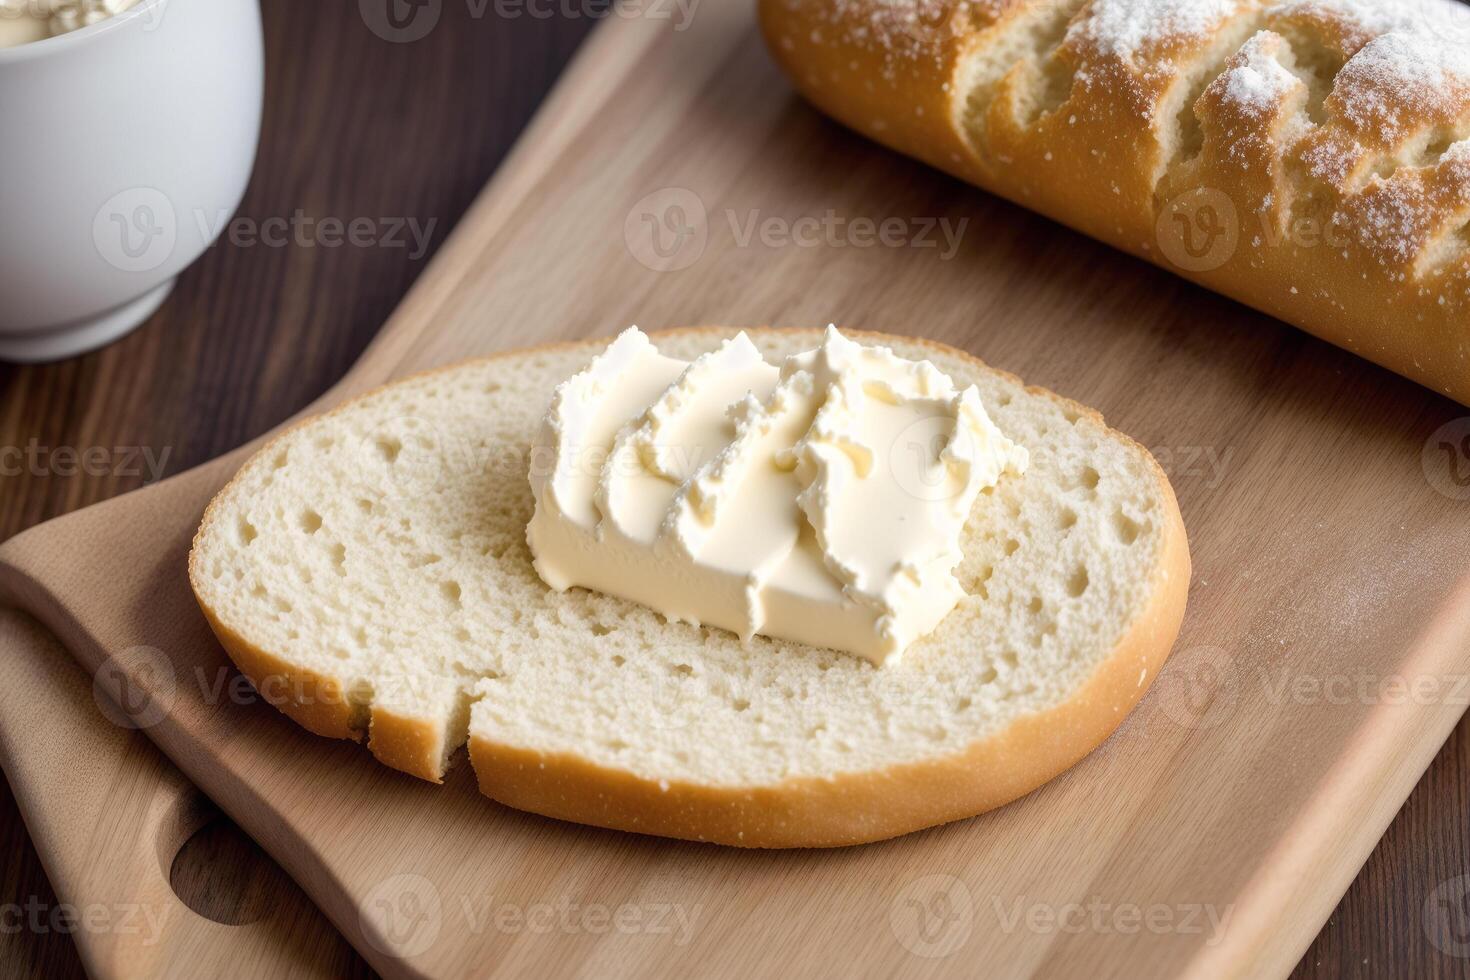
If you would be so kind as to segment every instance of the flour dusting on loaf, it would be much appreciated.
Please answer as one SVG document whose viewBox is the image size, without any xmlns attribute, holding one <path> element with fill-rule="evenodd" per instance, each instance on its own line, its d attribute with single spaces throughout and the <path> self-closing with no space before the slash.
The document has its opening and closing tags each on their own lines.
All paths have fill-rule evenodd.
<svg viewBox="0 0 1470 980">
<path fill-rule="evenodd" d="M 1470 404 L 1470 38 L 1470 7 L 1443 0 L 762 0 L 762 22 L 776 57 L 808 98 L 853 128 L 1109 243 L 1266 311 Z"/>
<path fill-rule="evenodd" d="M 1133 61 L 1155 46 L 1176 42 L 1182 38 L 1205 39 L 1240 11 L 1240 0 L 1112 0 L 1093 4 L 1085 8 L 1069 31 L 1069 41 L 1089 46 L 1101 54 Z"/>
<path fill-rule="evenodd" d="M 1280 38 L 1266 33 L 1253 35 L 1227 69 L 1214 84 L 1221 86 L 1222 100 L 1236 107 L 1241 112 L 1257 116 L 1270 111 L 1289 93 L 1302 83 L 1297 76 L 1280 62 Z"/>
</svg>

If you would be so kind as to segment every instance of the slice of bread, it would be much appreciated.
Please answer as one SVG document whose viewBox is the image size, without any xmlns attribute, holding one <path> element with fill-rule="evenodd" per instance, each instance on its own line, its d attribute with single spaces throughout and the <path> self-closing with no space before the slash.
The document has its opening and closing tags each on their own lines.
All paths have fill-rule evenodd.
<svg viewBox="0 0 1470 980">
<path fill-rule="evenodd" d="M 965 532 L 959 577 L 968 595 L 935 631 L 889 668 L 833 651 L 668 622 L 650 609 L 586 590 L 552 591 L 535 574 L 524 534 L 533 506 L 528 480 L 530 445 L 556 384 L 577 372 L 606 345 L 599 341 L 510 353 L 409 378 L 286 431 L 253 457 L 208 507 L 190 558 L 190 579 L 200 605 L 226 650 L 266 698 L 313 733 L 367 741 L 380 762 L 437 781 L 464 742 L 484 794 L 516 808 L 606 827 L 754 847 L 829 846 L 877 840 L 975 814 L 1011 801 L 1066 769 L 1107 738 L 1155 678 L 1179 631 L 1190 574 L 1185 532 L 1172 489 L 1151 455 L 1086 408 L 996 371 L 962 352 L 932 342 L 854 333 L 862 342 L 888 344 L 905 357 L 930 359 L 960 385 L 975 383 L 994 422 L 1030 452 L 1030 468 L 980 496 Z M 735 331 L 693 328 L 652 335 L 661 351 L 690 360 Z M 819 344 L 820 330 L 753 330 L 749 335 L 772 361 Z"/>
</svg>

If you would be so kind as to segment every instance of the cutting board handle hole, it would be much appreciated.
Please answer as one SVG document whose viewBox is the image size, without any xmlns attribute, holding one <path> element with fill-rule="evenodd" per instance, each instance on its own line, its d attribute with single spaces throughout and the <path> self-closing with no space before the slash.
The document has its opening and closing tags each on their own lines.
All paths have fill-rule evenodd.
<svg viewBox="0 0 1470 980">
<path fill-rule="evenodd" d="M 253 840 L 226 817 L 216 811 L 214 815 L 191 833 L 176 849 L 168 865 L 170 886 L 181 901 L 200 916 L 225 925 L 247 925 L 264 919 L 272 908 L 290 907 L 286 901 L 289 892 L 299 892 L 298 886 Z"/>
</svg>

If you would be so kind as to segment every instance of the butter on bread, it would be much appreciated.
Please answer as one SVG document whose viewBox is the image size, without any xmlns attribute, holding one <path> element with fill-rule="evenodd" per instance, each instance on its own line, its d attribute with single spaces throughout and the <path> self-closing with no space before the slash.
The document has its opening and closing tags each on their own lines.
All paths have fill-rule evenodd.
<svg viewBox="0 0 1470 980">
<path fill-rule="evenodd" d="M 901 358 L 885 347 L 858 344 L 830 326 L 819 347 L 772 365 L 743 332 L 692 362 L 666 356 L 635 326 L 626 330 L 583 372 L 558 386 L 533 455 L 530 480 L 537 505 L 526 534 L 538 574 L 558 591 L 577 585 L 642 603 L 674 620 L 837 649 L 886 666 L 946 616 L 965 593 L 952 572 L 961 557 L 959 538 L 978 497 L 1008 473 L 1025 470 L 1026 454 L 991 423 L 974 385 L 961 390 L 929 361 Z"/>
<path fill-rule="evenodd" d="M 1452 0 L 760 0 L 761 22 L 772 53 L 801 92 L 817 106 L 862 134 L 1297 326 L 1470 405 L 1470 40 L 1470 10 Z"/>
<path fill-rule="evenodd" d="M 966 593 L 952 613 L 890 668 L 836 651 L 667 621 L 645 606 L 582 589 L 556 592 L 537 576 L 525 536 L 534 509 L 528 459 L 554 388 L 586 367 L 606 340 L 514 352 L 405 379 L 287 430 L 253 456 L 208 507 L 190 555 L 189 578 L 203 612 L 228 653 L 268 700 L 313 733 L 362 740 L 385 765 L 437 782 L 463 745 L 484 794 L 519 809 L 611 828 L 750 847 L 834 846 L 876 840 L 980 813 L 1031 791 L 1099 746 L 1143 696 L 1164 663 L 1180 627 L 1189 580 L 1189 551 L 1174 494 L 1153 457 L 1089 410 L 933 342 L 853 332 L 851 337 L 933 363 L 959 386 L 975 385 L 996 426 L 1029 450 L 1028 468 L 978 497 L 962 538 L 963 559 L 954 572 Z M 652 334 L 660 352 L 687 362 L 717 348 L 737 331 L 700 329 Z M 819 346 L 821 330 L 747 330 L 770 362 Z"/>
</svg>

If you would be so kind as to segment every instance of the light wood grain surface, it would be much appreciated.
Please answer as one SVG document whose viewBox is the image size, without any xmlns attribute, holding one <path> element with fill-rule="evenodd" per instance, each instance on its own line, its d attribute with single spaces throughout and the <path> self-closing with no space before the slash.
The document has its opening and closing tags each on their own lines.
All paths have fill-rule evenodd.
<svg viewBox="0 0 1470 980">
<path fill-rule="evenodd" d="M 88 973 L 96 977 L 337 976 L 358 968 L 354 954 L 290 878 L 220 824 L 219 812 L 120 712 L 40 626 L 21 613 L 0 609 L 0 643 L 6 651 L 6 683 L 0 686 L 0 761 L 45 857 L 49 878 L 66 902 L 49 907 L 25 902 L 10 922 L 72 934 Z M 176 854 L 192 838 L 213 851 L 214 865 L 202 878 L 191 907 L 178 898 L 168 882 Z M 233 858 L 258 868 L 243 888 L 219 869 Z"/>
<path fill-rule="evenodd" d="M 558 101 L 347 387 L 472 353 L 543 338 L 604 333 L 633 318 L 648 328 L 689 321 L 841 323 L 932 334 L 1105 410 L 1112 422 L 1168 455 L 1194 539 L 1198 578 L 1177 672 L 1210 702 L 1156 696 L 1103 751 L 1056 784 L 1000 814 L 870 849 L 782 860 L 627 838 L 514 815 L 476 798 L 463 773 L 442 790 L 379 773 L 362 753 L 302 736 L 264 707 L 183 702 L 148 732 L 297 876 L 337 923 L 389 970 L 406 963 L 362 941 L 361 909 L 416 893 L 383 874 L 385 853 L 450 899 L 440 930 L 471 932 L 410 957 L 406 966 L 464 965 L 467 948 L 504 970 L 532 967 L 727 966 L 809 957 L 830 969 L 852 961 L 941 974 L 978 961 L 1064 970 L 1106 963 L 1290 965 L 1459 713 L 1445 692 L 1429 703 L 1311 692 L 1311 685 L 1463 669 L 1462 607 L 1451 594 L 1463 570 L 1464 522 L 1420 459 L 1426 439 L 1457 410 L 1399 380 L 856 141 L 791 102 L 746 29 L 747 12 L 720 7 L 672 40 L 619 24 L 606 30 Z M 189 519 L 225 472 L 217 467 L 13 543 L 8 584 L 88 661 L 142 643 L 164 649 L 178 668 L 221 664 L 179 592 Z M 950 261 L 921 248 L 738 244 L 725 215 L 791 218 L 830 209 L 873 217 L 968 216 L 975 225 Z M 695 922 L 685 945 L 647 929 L 633 941 L 587 930 L 553 939 L 504 926 L 473 932 L 488 896 L 515 911 L 559 902 L 641 910 L 678 904 Z M 641 196 L 670 187 L 690 188 L 710 218 L 705 253 L 685 270 L 658 274 L 637 262 L 642 246 L 622 233 Z M 1401 891 L 1393 950 L 1448 969 L 1464 962 L 1439 952 L 1458 868 Z M 969 932 L 916 933 L 902 911 L 969 894 Z M 1045 927 L 1045 912 L 1095 897 L 1106 907 L 1104 924 L 1077 933 Z M 1181 923 L 1192 905 L 1231 913 L 1222 941 L 1210 947 Z M 1129 905 L 1159 909 L 1168 931 L 1129 928 Z M 307 765 L 339 807 L 325 811 L 290 766 Z M 430 814 L 433 841 L 402 836 Z M 455 868 L 445 868 L 438 841 L 456 839 Z M 1005 923 L 1036 905 L 1043 921 L 1009 927 Z M 51 556 L 92 555 L 86 566 Z"/>
</svg>

